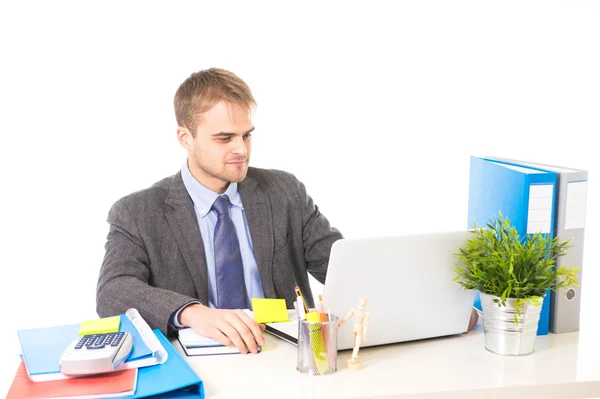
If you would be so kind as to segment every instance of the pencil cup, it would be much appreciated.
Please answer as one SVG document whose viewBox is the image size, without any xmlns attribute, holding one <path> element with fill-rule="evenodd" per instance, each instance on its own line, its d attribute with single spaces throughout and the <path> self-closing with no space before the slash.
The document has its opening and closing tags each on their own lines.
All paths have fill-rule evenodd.
<svg viewBox="0 0 600 399">
<path fill-rule="evenodd" d="M 298 324 L 298 339 L 297 370 L 312 375 L 321 375 L 331 373 L 337 370 L 337 344 L 338 318 L 332 314 L 325 322 L 313 322 L 304 320 L 300 320 Z"/>
</svg>

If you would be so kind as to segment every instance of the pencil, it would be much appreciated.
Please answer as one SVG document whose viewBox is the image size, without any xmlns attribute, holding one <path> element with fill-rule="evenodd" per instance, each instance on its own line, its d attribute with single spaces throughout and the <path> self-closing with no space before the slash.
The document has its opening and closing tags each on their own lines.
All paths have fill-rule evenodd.
<svg viewBox="0 0 600 399">
<path fill-rule="evenodd" d="M 309 312 L 309 310 L 302 296 L 299 286 L 297 286 L 296 285 L 295 290 L 297 297 L 300 297 L 303 305 L 304 307 L 305 313 L 308 314 Z"/>
</svg>

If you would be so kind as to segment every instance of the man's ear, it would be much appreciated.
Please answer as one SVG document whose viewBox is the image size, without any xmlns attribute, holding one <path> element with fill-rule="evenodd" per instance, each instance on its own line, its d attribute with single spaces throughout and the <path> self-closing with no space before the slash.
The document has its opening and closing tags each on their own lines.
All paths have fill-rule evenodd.
<svg viewBox="0 0 600 399">
<path fill-rule="evenodd" d="M 177 137 L 179 142 L 184 148 L 189 150 L 192 146 L 193 138 L 189 130 L 185 127 L 179 126 L 177 129 Z"/>
</svg>

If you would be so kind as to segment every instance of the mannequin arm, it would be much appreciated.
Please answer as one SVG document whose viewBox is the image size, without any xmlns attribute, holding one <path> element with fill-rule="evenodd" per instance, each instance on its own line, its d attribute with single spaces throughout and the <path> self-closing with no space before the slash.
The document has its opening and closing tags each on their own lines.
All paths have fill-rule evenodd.
<svg viewBox="0 0 600 399">
<path fill-rule="evenodd" d="M 338 323 L 338 327 L 340 327 L 345 323 L 352 317 L 354 313 L 354 309 L 350 310 L 347 315 Z"/>
<path fill-rule="evenodd" d="M 365 315 L 364 323 L 363 328 L 363 334 L 362 339 L 365 341 L 367 341 L 368 333 L 369 322 L 369 318 L 370 314 L 367 312 Z"/>
</svg>

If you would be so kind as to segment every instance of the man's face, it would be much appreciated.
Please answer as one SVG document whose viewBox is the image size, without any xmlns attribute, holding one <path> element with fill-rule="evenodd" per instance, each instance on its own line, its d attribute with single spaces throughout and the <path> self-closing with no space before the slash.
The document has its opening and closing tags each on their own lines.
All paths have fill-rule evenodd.
<svg viewBox="0 0 600 399">
<path fill-rule="evenodd" d="M 178 130 L 179 140 L 188 151 L 189 167 L 192 174 L 197 180 L 208 188 L 218 193 L 225 192 L 230 182 L 241 182 L 246 177 L 251 151 L 251 133 L 254 128 L 251 122 L 249 110 L 239 105 L 223 102 L 219 102 L 202 115 L 202 119 L 198 126 L 195 137 L 183 129 Z"/>
</svg>

